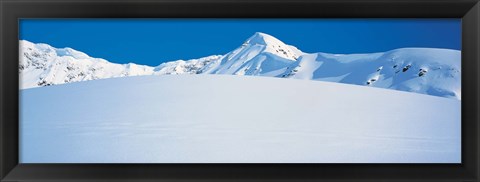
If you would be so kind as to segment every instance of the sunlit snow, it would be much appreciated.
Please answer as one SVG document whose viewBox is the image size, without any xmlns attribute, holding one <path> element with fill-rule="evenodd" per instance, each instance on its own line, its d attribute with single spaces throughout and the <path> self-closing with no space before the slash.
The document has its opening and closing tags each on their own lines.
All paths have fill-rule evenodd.
<svg viewBox="0 0 480 182">
<path fill-rule="evenodd" d="M 165 75 L 161 76 L 144 76 L 96 80 L 20 90 L 20 162 L 25 163 L 205 163 L 395 163 L 459 163 L 461 158 L 460 100 L 406 92 L 355 85 L 316 81 L 262 77 L 255 77 L 224 75 Z"/>
</svg>

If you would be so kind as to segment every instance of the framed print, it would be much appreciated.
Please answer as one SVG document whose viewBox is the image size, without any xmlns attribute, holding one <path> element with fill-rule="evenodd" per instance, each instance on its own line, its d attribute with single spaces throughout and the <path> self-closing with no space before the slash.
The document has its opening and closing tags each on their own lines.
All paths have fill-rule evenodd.
<svg viewBox="0 0 480 182">
<path fill-rule="evenodd" d="M 363 181 L 478 181 L 478 118 L 479 1 L 307 1 L 297 2 L 261 1 L 211 1 L 197 2 L 177 1 L 4 1 L 1 5 L 1 74 L 1 142 L 1 180 L 6 181 L 34 181 L 57 180 L 65 181 L 126 180 L 220 180 L 224 181 L 287 180 L 327 181 L 332 180 Z"/>
</svg>

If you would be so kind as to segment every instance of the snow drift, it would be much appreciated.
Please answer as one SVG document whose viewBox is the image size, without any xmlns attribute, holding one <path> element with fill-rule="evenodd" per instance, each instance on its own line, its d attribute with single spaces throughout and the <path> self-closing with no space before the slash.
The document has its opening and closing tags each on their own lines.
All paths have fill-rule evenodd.
<svg viewBox="0 0 480 182">
<path fill-rule="evenodd" d="M 399 91 L 346 84 L 290 79 L 220 75 L 187 75 L 167 76 L 143 76 L 97 80 L 20 90 L 20 163 L 27 163 L 310 163 L 461 163 L 460 100 Z"/>
</svg>

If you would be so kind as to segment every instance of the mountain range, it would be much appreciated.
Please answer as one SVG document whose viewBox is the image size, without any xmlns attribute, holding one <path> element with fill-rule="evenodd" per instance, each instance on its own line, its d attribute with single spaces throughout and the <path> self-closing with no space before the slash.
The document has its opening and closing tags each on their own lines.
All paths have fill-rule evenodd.
<svg viewBox="0 0 480 182">
<path fill-rule="evenodd" d="M 131 63 L 127 64 L 116 64 L 100 58 L 93 58 L 82 52 L 69 48 L 55 48 L 47 44 L 33 43 L 26 40 L 20 40 L 19 61 L 20 89 L 24 89 L 82 81 L 120 77 L 148 75 L 195 74 L 216 74 L 261 76 L 296 79 L 324 81 L 359 85 L 405 91 L 457 99 L 461 100 L 461 51 L 448 49 L 432 48 L 401 48 L 384 52 L 356 54 L 335 54 L 319 52 L 315 53 L 306 53 L 293 46 L 287 44 L 268 34 L 257 32 L 236 49 L 224 55 L 213 55 L 197 59 L 166 62 L 154 67 Z"/>
</svg>

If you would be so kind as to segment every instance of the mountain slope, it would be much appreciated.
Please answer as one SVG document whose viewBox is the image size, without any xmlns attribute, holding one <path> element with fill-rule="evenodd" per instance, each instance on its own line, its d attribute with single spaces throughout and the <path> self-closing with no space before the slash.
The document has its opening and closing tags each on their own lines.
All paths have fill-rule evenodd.
<svg viewBox="0 0 480 182">
<path fill-rule="evenodd" d="M 181 60 L 164 63 L 156 67 L 152 67 L 133 64 L 122 65 L 111 63 L 102 59 L 92 58 L 85 54 L 69 48 L 57 49 L 44 44 L 33 44 L 27 41 L 20 41 L 20 63 L 21 89 L 57 84 L 106 78 L 142 75 L 195 74 L 220 74 L 262 76 L 298 79 L 318 80 L 398 90 L 450 98 L 461 99 L 461 52 L 456 50 L 429 48 L 403 48 L 380 53 L 352 54 L 305 53 L 293 46 L 288 45 L 270 35 L 257 32 L 236 49 L 222 56 L 213 56 L 192 60 L 185 61 Z"/>
<path fill-rule="evenodd" d="M 314 81 L 273 78 L 223 75 L 167 75 L 163 76 L 146 76 L 106 79 L 51 86 L 38 89 L 20 90 L 21 103 L 20 162 L 25 163 L 224 163 L 456 163 L 461 162 L 461 102 L 457 100 L 392 90 L 353 85 Z"/>
<path fill-rule="evenodd" d="M 323 53 L 307 54 L 300 57 L 298 61 L 287 69 L 287 71 L 277 76 L 299 79 L 303 79 L 329 81 L 352 84 L 406 91 L 431 95 L 461 99 L 461 68 L 460 51 L 444 49 L 420 48 L 403 48 L 382 53 L 366 54 L 336 55 Z"/>
<path fill-rule="evenodd" d="M 225 55 L 220 59 L 214 62 L 202 69 L 202 73 L 219 74 L 248 75 L 263 75 L 270 72 L 284 69 L 297 60 L 298 56 L 303 53 L 297 49 L 291 46 L 285 44 L 279 40 L 267 34 L 257 32 L 243 43 L 240 47 Z"/>
<path fill-rule="evenodd" d="M 202 73 L 219 74 L 248 75 L 327 81 L 399 90 L 444 97 L 461 99 L 461 52 L 456 50 L 429 48 L 403 48 L 380 53 L 358 54 L 352 54 L 304 53 L 296 48 L 285 44 L 272 36 L 262 33 L 257 33 L 246 41 L 243 45 L 202 69 Z"/>
</svg>

